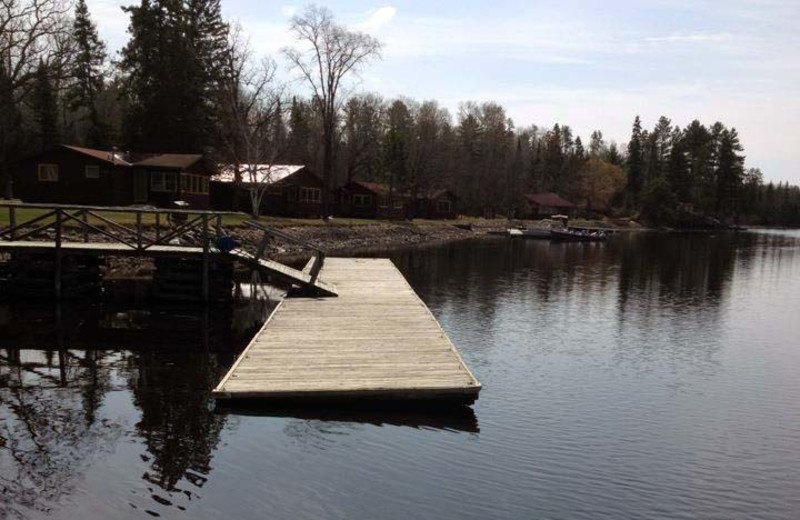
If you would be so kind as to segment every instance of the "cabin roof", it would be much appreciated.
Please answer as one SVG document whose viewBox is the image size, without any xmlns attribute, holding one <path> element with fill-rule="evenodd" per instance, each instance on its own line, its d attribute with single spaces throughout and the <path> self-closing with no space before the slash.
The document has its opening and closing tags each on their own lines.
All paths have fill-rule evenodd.
<svg viewBox="0 0 800 520">
<path fill-rule="evenodd" d="M 457 196 L 452 190 L 445 188 L 433 190 L 427 193 L 422 193 L 416 196 L 419 199 L 429 199 L 434 200 L 439 198 L 445 195 L 449 195 L 453 198 L 457 199 Z"/>
<path fill-rule="evenodd" d="M 527 194 L 523 196 L 528 200 L 540 206 L 546 206 L 560 208 L 571 208 L 576 206 L 555 193 L 547 192 L 541 193 Z"/>
<path fill-rule="evenodd" d="M 124 154 L 118 151 L 113 151 L 94 149 L 69 145 L 60 145 L 65 149 L 99 160 L 120 166 L 125 166 L 130 167 L 134 166 L 153 167 L 185 169 L 195 164 L 204 157 L 200 154 L 149 153 L 140 153 Z"/>
<path fill-rule="evenodd" d="M 272 184 L 280 181 L 304 169 L 306 165 L 254 164 L 239 164 L 239 170 L 242 176 L 242 182 L 250 184 Z M 212 180 L 216 182 L 231 183 L 235 182 L 235 169 L 236 165 L 221 165 L 218 172 L 212 176 Z M 257 182 L 254 182 L 253 176 Z"/>
<path fill-rule="evenodd" d="M 124 159 L 123 155 L 118 152 L 100 150 L 88 148 L 69 145 L 60 145 L 64 148 L 93 158 L 99 160 L 113 164 L 124 166 L 132 166 L 132 164 Z"/>
<path fill-rule="evenodd" d="M 176 154 L 169 153 L 165 154 L 146 154 L 146 158 L 132 163 L 136 166 L 158 167 L 167 168 L 175 168 L 184 169 L 189 167 L 201 160 L 203 156 L 200 154 Z"/>
<path fill-rule="evenodd" d="M 390 188 L 387 185 L 380 183 L 364 181 L 353 181 L 342 187 L 346 189 L 348 185 L 356 185 L 376 195 L 384 196 L 388 196 L 390 192 Z M 400 197 L 409 197 L 408 193 L 403 191 L 395 190 L 394 195 Z"/>
</svg>

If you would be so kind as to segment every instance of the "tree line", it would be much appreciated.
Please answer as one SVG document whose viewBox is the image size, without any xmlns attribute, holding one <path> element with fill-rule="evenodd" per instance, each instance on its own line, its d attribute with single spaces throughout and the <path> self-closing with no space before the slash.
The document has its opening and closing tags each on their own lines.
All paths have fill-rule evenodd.
<svg viewBox="0 0 800 520">
<path fill-rule="evenodd" d="M 800 225 L 800 189 L 786 184 L 765 184 L 760 169 L 745 167 L 744 150 L 735 129 L 718 122 L 704 124 L 695 119 L 681 128 L 664 116 L 649 131 L 636 116 L 629 142 L 619 146 L 596 129 L 585 142 L 567 125 L 516 127 L 504 108 L 496 102 L 463 102 L 455 115 L 433 100 L 387 99 L 372 93 L 353 93 L 353 77 L 372 61 L 380 58 L 381 43 L 370 36 L 338 25 L 328 9 L 312 6 L 289 22 L 296 44 L 282 51 L 292 73 L 311 95 L 302 96 L 290 89 L 273 59 L 255 56 L 239 28 L 222 17 L 220 0 L 143 0 L 122 9 L 129 18 L 129 41 L 116 57 L 108 55 L 84 0 L 1 0 L 0 5 L 0 171 L 8 198 L 12 196 L 11 169 L 17 159 L 63 142 L 104 149 L 204 153 L 225 164 L 233 164 L 237 180 L 261 180 L 265 173 L 253 164 L 304 163 L 323 177 L 326 204 L 338 185 L 355 180 L 385 183 L 393 194 L 419 195 L 447 187 L 459 196 L 459 211 L 469 215 L 514 217 L 522 214 L 525 193 L 551 191 L 579 204 L 588 215 L 639 216 L 656 223 L 679 224 L 701 215 L 731 222 Z"/>
</svg>

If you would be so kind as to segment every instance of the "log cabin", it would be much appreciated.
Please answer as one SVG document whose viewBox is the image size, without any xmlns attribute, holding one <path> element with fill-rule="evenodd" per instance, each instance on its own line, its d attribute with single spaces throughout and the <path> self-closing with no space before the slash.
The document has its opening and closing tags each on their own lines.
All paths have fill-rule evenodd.
<svg viewBox="0 0 800 520">
<path fill-rule="evenodd" d="M 528 206 L 523 208 L 521 217 L 526 218 L 548 218 L 553 215 L 560 214 L 571 216 L 576 206 L 573 203 L 566 200 L 554 193 L 545 192 L 543 193 L 526 194 L 523 196 Z"/>
<path fill-rule="evenodd" d="M 339 188 L 337 200 L 337 216 L 353 218 L 378 219 L 404 219 L 410 217 L 411 203 L 411 197 L 406 193 L 396 192 L 392 195 L 388 186 L 377 183 L 361 181 L 352 181 Z"/>
<path fill-rule="evenodd" d="M 60 145 L 51 150 L 34 155 L 20 161 L 14 170 L 14 196 L 25 202 L 98 205 L 107 206 L 145 205 L 166 207 L 178 200 L 187 202 L 189 208 L 206 209 L 210 207 L 209 190 L 209 179 L 215 167 L 200 154 L 136 153 L 100 150 L 68 145 Z"/>
<path fill-rule="evenodd" d="M 447 189 L 438 189 L 422 195 L 418 195 L 416 199 L 416 206 L 415 217 L 435 220 L 454 219 L 457 217 L 456 206 L 458 199 L 455 193 Z"/>
<path fill-rule="evenodd" d="M 318 176 L 304 165 L 269 165 L 265 164 L 251 165 L 241 164 L 237 168 L 232 165 L 223 166 L 211 179 L 211 197 L 213 208 L 220 210 L 232 210 L 252 213 L 251 195 L 263 192 L 259 214 L 300 218 L 319 218 L 321 214 L 321 203 L 322 181 Z"/>
</svg>

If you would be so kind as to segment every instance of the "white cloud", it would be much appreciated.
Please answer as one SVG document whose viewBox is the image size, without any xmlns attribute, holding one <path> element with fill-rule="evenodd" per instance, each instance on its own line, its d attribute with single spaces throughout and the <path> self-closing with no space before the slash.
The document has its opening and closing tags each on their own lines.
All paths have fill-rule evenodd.
<svg viewBox="0 0 800 520">
<path fill-rule="evenodd" d="M 293 5 L 286 5 L 281 8 L 281 11 L 285 17 L 291 17 L 295 15 L 297 11 L 297 7 Z"/>
<path fill-rule="evenodd" d="M 393 20 L 398 10 L 392 6 L 385 6 L 371 11 L 367 19 L 356 26 L 360 30 L 370 32 L 375 31 L 388 24 Z"/>
<path fill-rule="evenodd" d="M 647 37 L 642 39 L 641 42 L 654 43 L 662 43 L 707 42 L 719 42 L 727 40 L 730 35 L 723 33 L 719 33 L 717 34 L 677 34 L 660 37 Z"/>
</svg>

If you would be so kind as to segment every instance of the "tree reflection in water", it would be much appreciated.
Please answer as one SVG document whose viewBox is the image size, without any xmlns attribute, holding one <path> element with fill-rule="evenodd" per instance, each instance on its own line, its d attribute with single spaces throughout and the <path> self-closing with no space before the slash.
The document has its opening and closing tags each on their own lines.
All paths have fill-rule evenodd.
<svg viewBox="0 0 800 520">
<path fill-rule="evenodd" d="M 113 371 L 125 370 L 127 359 L 123 353 L 111 351 L 86 352 L 67 350 L 57 351 L 35 351 L 4 348 L 0 360 L 0 477 L 3 486 L 0 495 L 4 511 L 10 516 L 24 517 L 26 510 L 48 511 L 64 496 L 72 492 L 76 476 L 98 455 L 111 449 L 124 433 L 120 425 L 105 420 L 97 421 L 96 416 L 105 394 L 121 384 L 110 376 Z"/>
<path fill-rule="evenodd" d="M 79 303 L 54 309 L 20 304 L 0 306 L 0 512 L 0 518 L 28 517 L 31 513 L 48 514 L 57 511 L 60 503 L 76 493 L 76 487 L 91 464 L 110 454 L 131 435 L 141 439 L 146 450 L 140 458 L 149 467 L 141 477 L 148 483 L 159 487 L 167 496 L 191 499 L 206 480 L 211 468 L 211 459 L 226 419 L 209 408 L 209 392 L 275 303 L 260 297 L 247 298 L 232 308 L 176 308 L 154 307 L 127 309 L 109 305 L 84 305 Z M 133 426 L 130 415 L 119 417 L 102 411 L 110 392 L 131 393 L 131 402 L 141 413 Z M 153 492 L 141 509 L 153 510 L 153 499 L 163 506 L 173 503 Z M 264 292 L 251 288 L 243 291 L 253 295 Z"/>
</svg>

